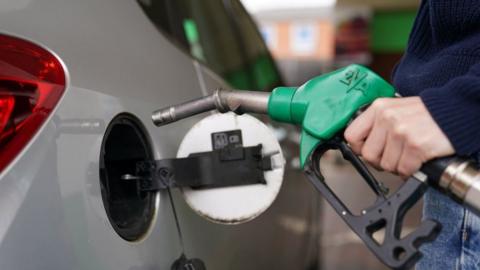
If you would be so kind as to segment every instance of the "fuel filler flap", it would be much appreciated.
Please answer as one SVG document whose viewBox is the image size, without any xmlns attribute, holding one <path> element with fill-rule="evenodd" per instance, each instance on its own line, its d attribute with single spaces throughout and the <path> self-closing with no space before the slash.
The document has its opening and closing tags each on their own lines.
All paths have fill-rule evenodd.
<svg viewBox="0 0 480 270">
<path fill-rule="evenodd" d="M 278 194 L 282 184 L 285 162 L 280 146 L 271 129 L 254 117 L 247 115 L 236 115 L 232 113 L 225 114 L 213 114 L 203 119 L 190 129 L 181 143 L 177 153 L 177 158 L 185 158 L 198 153 L 221 150 L 231 157 L 235 158 L 236 153 L 235 149 L 253 149 L 260 148 L 262 156 L 270 159 L 271 168 L 263 172 L 264 179 L 261 183 L 210 188 L 203 188 L 181 187 L 184 198 L 188 205 L 201 216 L 213 222 L 225 224 L 237 224 L 249 221 L 263 213 L 273 202 Z M 224 179 L 213 179 L 217 182 L 231 182 L 227 173 Z M 241 177 L 255 177 L 244 172 Z M 244 179 L 245 182 L 255 183 L 256 180 Z M 222 177 L 220 173 L 216 173 L 214 177 Z M 229 166 L 227 161 L 224 165 Z"/>
</svg>

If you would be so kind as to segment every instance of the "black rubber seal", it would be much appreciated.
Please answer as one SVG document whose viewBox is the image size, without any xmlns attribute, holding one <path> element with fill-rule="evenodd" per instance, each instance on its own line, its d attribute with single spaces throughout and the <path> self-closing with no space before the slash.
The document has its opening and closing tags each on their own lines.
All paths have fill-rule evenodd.
<svg viewBox="0 0 480 270">
<path fill-rule="evenodd" d="M 148 232 L 155 213 L 155 199 L 156 193 L 139 191 L 135 181 L 122 180 L 121 175 L 128 174 L 134 175 L 136 168 L 136 162 L 144 160 L 153 160 L 153 154 L 151 144 L 145 128 L 139 119 L 131 114 L 123 113 L 118 115 L 111 121 L 106 130 L 101 147 L 100 160 L 100 185 L 102 198 L 108 219 L 116 232 L 124 239 L 128 241 L 135 241 L 141 238 Z"/>
</svg>

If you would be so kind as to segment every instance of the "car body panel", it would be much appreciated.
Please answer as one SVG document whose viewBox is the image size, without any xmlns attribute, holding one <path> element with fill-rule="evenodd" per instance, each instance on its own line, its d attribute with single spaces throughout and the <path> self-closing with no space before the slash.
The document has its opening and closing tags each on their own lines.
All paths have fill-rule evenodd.
<svg viewBox="0 0 480 270">
<path fill-rule="evenodd" d="M 158 194 L 156 217 L 148 234 L 138 242 L 128 242 L 119 237 L 110 224 L 104 210 L 99 183 L 99 157 L 103 135 L 108 124 L 119 113 L 128 112 L 138 117 L 146 128 L 152 142 L 155 159 L 174 157 L 183 136 L 202 116 L 193 117 L 166 127 L 156 128 L 150 120 L 150 112 L 161 107 L 196 97 L 219 87 L 228 87 L 221 79 L 177 48 L 153 26 L 135 1 L 125 0 L 45 0 L 27 1 L 9 0 L 0 5 L 0 32 L 22 37 L 47 47 L 58 55 L 68 68 L 69 82 L 66 92 L 54 114 L 44 125 L 39 133 L 0 179 L 0 269 L 169 269 L 172 263 L 182 252 L 182 245 L 177 230 L 168 194 L 164 190 Z M 198 216 L 187 206 L 176 189 L 173 193 L 177 208 L 187 256 L 200 258 L 206 262 L 208 269 L 290 269 L 286 265 L 307 265 L 312 257 L 287 254 L 289 249 L 307 248 L 311 241 L 304 241 L 309 229 L 296 234 L 278 224 L 283 212 L 281 202 L 296 205 L 299 218 L 309 215 L 310 201 L 299 204 L 285 202 L 300 194 L 284 196 L 274 210 L 249 223 L 237 226 L 228 226 L 211 223 Z M 285 241 L 296 239 L 291 246 Z M 271 245 L 285 247 L 267 249 Z M 292 235 L 282 240 L 282 235 Z"/>
</svg>

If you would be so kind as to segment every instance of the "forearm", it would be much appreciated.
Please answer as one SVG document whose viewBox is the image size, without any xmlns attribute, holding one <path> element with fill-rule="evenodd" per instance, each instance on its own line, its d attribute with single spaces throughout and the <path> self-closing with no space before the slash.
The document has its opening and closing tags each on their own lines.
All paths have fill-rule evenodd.
<svg viewBox="0 0 480 270">
<path fill-rule="evenodd" d="M 480 150 L 480 63 L 470 69 L 468 73 L 452 80 L 442 87 L 426 89 L 420 93 L 420 97 L 435 121 L 449 139 L 454 147 L 457 154 L 468 156 L 476 155 Z"/>
</svg>

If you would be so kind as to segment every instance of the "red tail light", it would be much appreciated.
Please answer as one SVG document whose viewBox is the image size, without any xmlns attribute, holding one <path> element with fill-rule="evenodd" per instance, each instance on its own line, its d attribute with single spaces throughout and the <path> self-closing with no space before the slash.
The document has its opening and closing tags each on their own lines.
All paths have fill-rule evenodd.
<svg viewBox="0 0 480 270">
<path fill-rule="evenodd" d="M 65 72 L 59 60 L 51 53 L 45 49 L 28 41 L 10 36 L 0 35 L 0 171 L 4 170 L 7 165 L 13 160 L 28 143 L 51 113 L 61 97 L 65 89 Z"/>
</svg>

